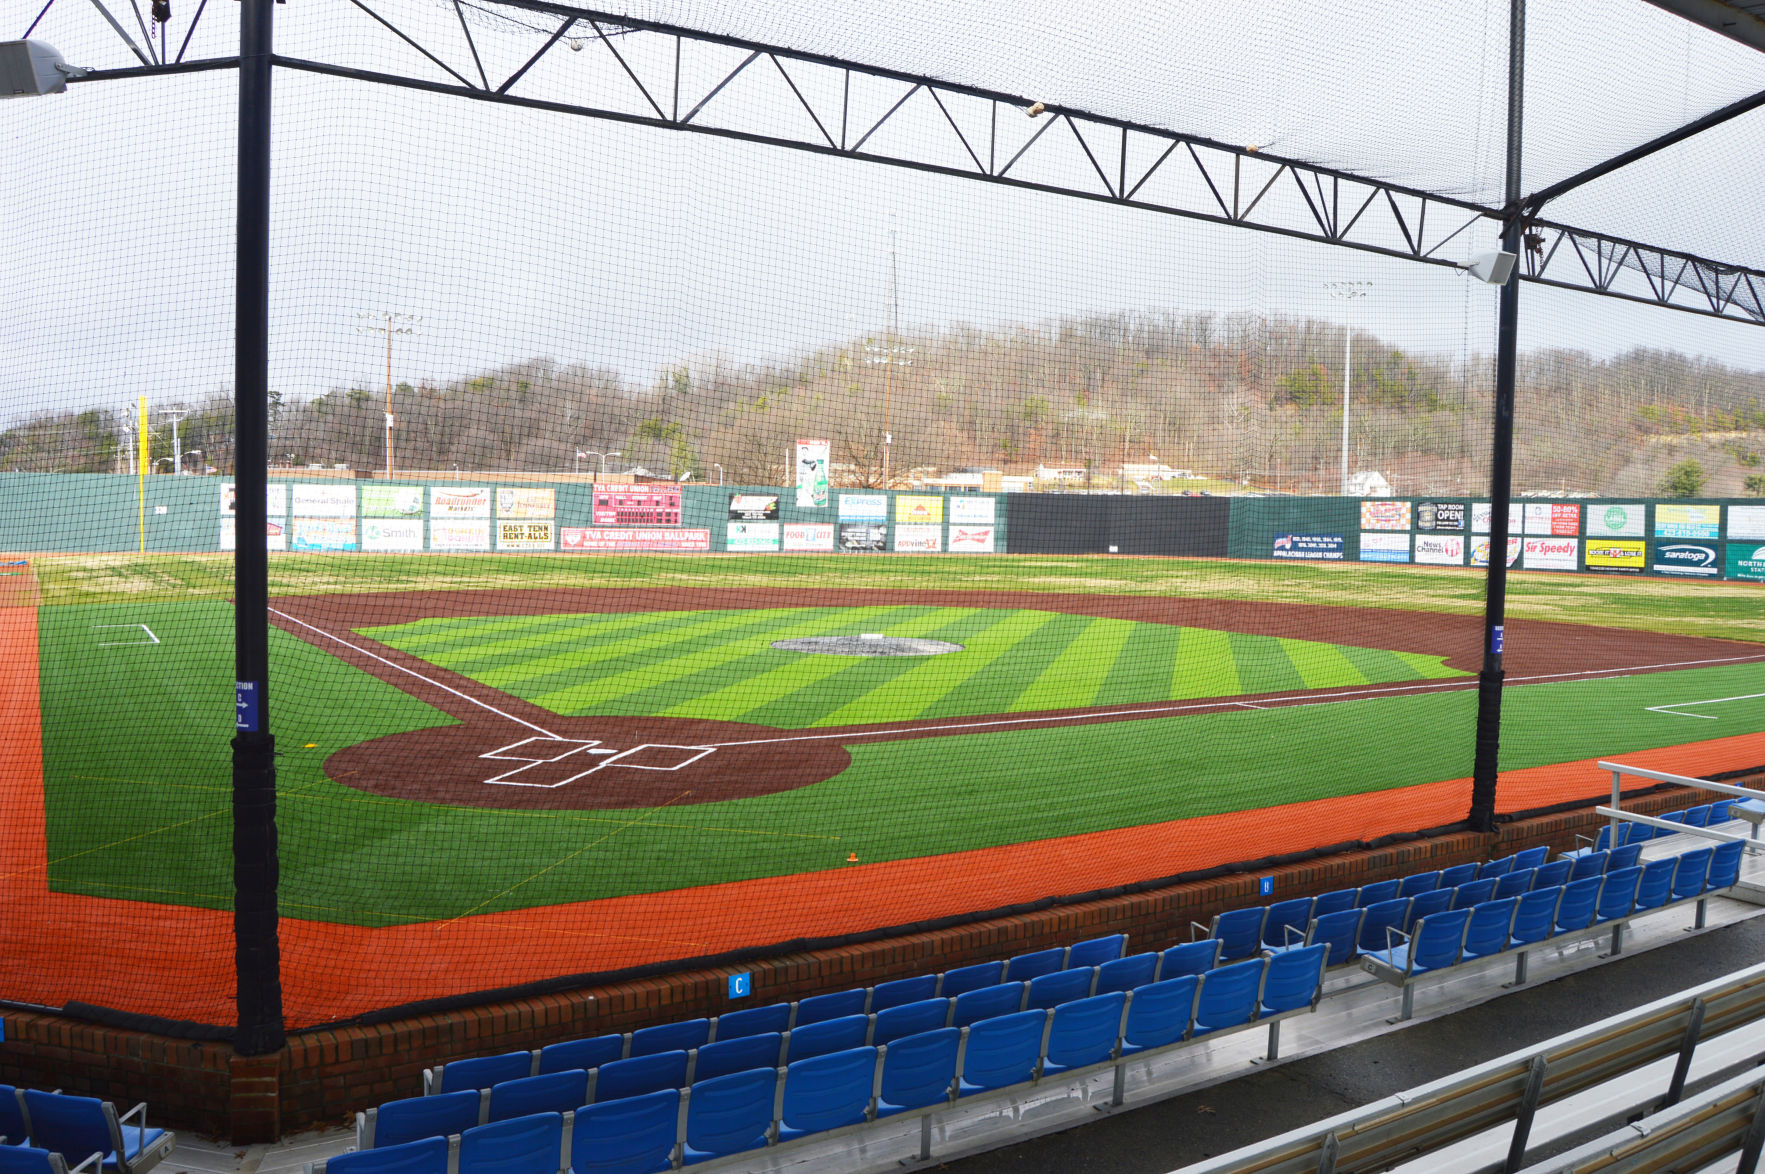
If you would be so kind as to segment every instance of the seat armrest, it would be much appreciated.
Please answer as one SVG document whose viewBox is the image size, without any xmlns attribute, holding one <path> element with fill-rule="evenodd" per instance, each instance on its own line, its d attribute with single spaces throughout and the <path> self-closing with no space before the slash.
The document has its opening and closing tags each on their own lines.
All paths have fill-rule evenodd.
<svg viewBox="0 0 1765 1174">
<path fill-rule="evenodd" d="M 1191 938 L 1191 942 L 1205 939 L 1208 935 L 1210 927 L 1197 922 L 1191 921 L 1190 926 L 1192 931 Z M 1200 931 L 1199 936 L 1193 931 Z"/>
<path fill-rule="evenodd" d="M 119 1124 L 126 1122 L 138 1113 L 141 1115 L 140 1127 L 144 1130 L 146 1129 L 146 1115 L 147 1103 L 143 1101 L 138 1103 L 132 1108 L 118 1118 Z"/>
<path fill-rule="evenodd" d="M 1283 934 L 1282 943 L 1283 947 L 1292 947 L 1297 928 L 1290 924 L 1282 925 Z M 1300 944 L 1304 945 L 1305 931 L 1298 931 L 1297 935 L 1300 940 Z"/>
<path fill-rule="evenodd" d="M 103 1155 L 98 1153 L 94 1153 L 69 1170 L 67 1174 L 98 1174 Z"/>
<path fill-rule="evenodd" d="M 1410 941 L 1411 935 L 1392 926 L 1385 926 L 1387 944 L 1386 949 L 1388 965 L 1395 965 L 1394 959 L 1395 943 L 1392 938 L 1400 939 L 1406 944 Z"/>
</svg>

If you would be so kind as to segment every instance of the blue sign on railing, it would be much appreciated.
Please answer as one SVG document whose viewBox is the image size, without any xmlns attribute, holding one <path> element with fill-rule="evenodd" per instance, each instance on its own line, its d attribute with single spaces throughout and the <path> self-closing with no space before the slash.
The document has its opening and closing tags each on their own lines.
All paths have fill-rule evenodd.
<svg viewBox="0 0 1765 1174">
<path fill-rule="evenodd" d="M 751 992 L 751 977 L 749 973 L 731 974 L 728 979 L 728 998 L 735 999 L 748 997 Z"/>
</svg>

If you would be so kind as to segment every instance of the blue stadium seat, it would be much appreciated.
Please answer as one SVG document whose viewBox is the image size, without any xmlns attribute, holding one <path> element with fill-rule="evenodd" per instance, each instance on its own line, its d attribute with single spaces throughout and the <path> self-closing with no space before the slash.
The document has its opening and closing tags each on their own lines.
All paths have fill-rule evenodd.
<svg viewBox="0 0 1765 1174">
<path fill-rule="evenodd" d="M 562 1042 L 546 1046 L 540 1050 L 538 1074 L 542 1075 L 579 1068 L 589 1070 L 623 1057 L 624 1037 L 615 1033 L 598 1037 Z"/>
<path fill-rule="evenodd" d="M 651 1026 L 632 1032 L 629 1056 L 640 1057 L 674 1051 L 688 1051 L 699 1047 L 708 1041 L 710 1022 L 705 1017 Z"/>
<path fill-rule="evenodd" d="M 850 990 L 828 993 L 799 1001 L 796 1006 L 796 1014 L 792 1024 L 793 1030 L 806 1026 L 866 1013 L 868 991 L 862 987 Z"/>
<path fill-rule="evenodd" d="M 21 1144 L 0 1144 L 0 1174 L 71 1174 L 66 1158 L 62 1154 Z M 94 1174 L 100 1154 L 94 1153 L 71 1168 L 78 1174 Z M 424 1167 L 424 1174 L 445 1174 L 445 1141 L 443 1160 L 441 1167 Z M 381 1151 L 367 1151 L 371 1155 Z"/>
<path fill-rule="evenodd" d="M 1316 918 L 1308 930 L 1306 946 L 1322 945 L 1327 947 L 1327 966 L 1339 966 L 1352 962 L 1358 952 L 1357 942 L 1366 911 L 1356 908 L 1329 913 Z"/>
<path fill-rule="evenodd" d="M 1569 880 L 1574 861 L 1563 859 L 1535 866 L 1533 889 L 1550 888 L 1565 884 Z"/>
<path fill-rule="evenodd" d="M 980 1021 L 967 1029 L 958 1079 L 958 1096 L 965 1096 L 1026 1082 L 1034 1075 L 1039 1058 L 1043 1031 L 1047 1016 L 1046 1011 L 1023 1011 Z"/>
<path fill-rule="evenodd" d="M 1064 1004 L 1056 1009 L 1049 1023 L 1048 1039 L 1043 1062 L 1043 1076 L 1103 1062 L 1113 1058 L 1118 1037 L 1122 1029 L 1127 995 L 1118 991 Z"/>
<path fill-rule="evenodd" d="M 1509 874 L 1515 870 L 1515 862 L 1513 856 L 1486 861 L 1479 870 L 1479 877 L 1493 877 L 1500 878 Z"/>
<path fill-rule="evenodd" d="M 592 1093 L 595 1103 L 638 1096 L 658 1091 L 681 1088 L 686 1083 L 688 1056 L 687 1051 L 676 1051 L 609 1062 L 598 1069 Z"/>
<path fill-rule="evenodd" d="M 1608 874 L 1612 872 L 1637 866 L 1640 860 L 1640 856 L 1643 844 L 1639 842 L 1629 843 L 1610 852 L 1606 870 Z"/>
<path fill-rule="evenodd" d="M 1641 867 L 1631 867 L 1606 873 L 1595 907 L 1595 923 L 1601 923 L 1619 920 L 1629 916 L 1635 904 L 1635 897 L 1642 871 Z"/>
<path fill-rule="evenodd" d="M 1532 888 L 1536 873 L 1535 869 L 1512 870 L 1497 878 L 1497 884 L 1492 899 L 1502 899 L 1521 896 Z"/>
<path fill-rule="evenodd" d="M 886 1045 L 898 1039 L 946 1027 L 949 1018 L 952 1000 L 941 998 L 929 998 L 915 1002 L 888 1008 L 876 1014 L 872 1038 L 873 1045 Z"/>
<path fill-rule="evenodd" d="M 1096 973 L 1094 969 L 1074 970 L 1070 969 L 1041 976 L 1029 982 L 1024 1005 L 1024 1009 L 1037 1009 L 1046 1010 L 1089 996 Z"/>
<path fill-rule="evenodd" d="M 1662 857 L 1643 866 L 1637 889 L 1635 907 L 1639 911 L 1654 909 L 1666 904 L 1670 898 L 1673 876 L 1678 863 L 1677 857 Z"/>
<path fill-rule="evenodd" d="M 373 1111 L 371 1138 L 359 1139 L 360 1148 L 391 1146 L 432 1137 L 444 1137 L 460 1133 L 479 1124 L 481 1097 L 478 1090 L 466 1089 L 454 1092 L 386 1102 Z"/>
<path fill-rule="evenodd" d="M 1357 943 L 1360 953 L 1386 948 L 1390 943 L 1389 930 L 1403 931 L 1411 900 L 1400 898 L 1374 904 L 1365 908 Z"/>
<path fill-rule="evenodd" d="M 1685 815 L 1684 811 L 1670 811 L 1661 813 L 1658 818 L 1664 821 L 1677 824 L 1684 824 Z M 1665 829 L 1657 829 L 1656 838 L 1665 835 L 1675 834 Z"/>
<path fill-rule="evenodd" d="M 1122 957 L 1128 935 L 1120 933 L 1078 943 L 1071 947 L 1065 963 L 1065 969 L 1076 969 L 1101 965 Z"/>
<path fill-rule="evenodd" d="M 671 1168 L 678 1127 L 679 1090 L 672 1089 L 587 1106 L 576 1113 L 572 1129 L 571 1174 L 658 1174 Z"/>
<path fill-rule="evenodd" d="M 1319 944 L 1286 952 L 1269 959 L 1259 995 L 1259 1017 L 1278 1014 L 1308 1006 L 1315 1006 L 1320 994 L 1328 947 Z"/>
<path fill-rule="evenodd" d="M 1731 809 L 1736 799 L 1723 799 L 1712 803 L 1708 826 L 1715 827 L 1729 821 L 1731 817 Z"/>
<path fill-rule="evenodd" d="M 1315 899 L 1311 897 L 1302 897 L 1274 903 L 1267 907 L 1262 929 L 1262 948 L 1267 949 L 1279 949 L 1301 943 L 1314 913 Z"/>
<path fill-rule="evenodd" d="M 879 983 L 872 990 L 869 1011 L 874 1014 L 892 1008 L 937 997 L 939 976 L 935 973 Z"/>
<path fill-rule="evenodd" d="M 533 1055 L 525 1050 L 493 1056 L 477 1057 L 447 1063 L 439 1067 L 439 1079 L 432 1091 L 444 1094 L 464 1090 L 485 1090 L 498 1083 L 532 1075 Z"/>
<path fill-rule="evenodd" d="M 1453 905 L 1454 890 L 1435 889 L 1423 893 L 1413 898 L 1404 920 L 1404 932 L 1410 932 L 1417 922 L 1436 913 L 1447 911 Z"/>
<path fill-rule="evenodd" d="M 1133 990 L 1123 1031 L 1122 1056 L 1183 1040 L 1191 1029 L 1200 976 L 1185 975 L 1172 979 L 1165 979 Z"/>
<path fill-rule="evenodd" d="M 490 1091 L 487 1121 L 498 1122 L 545 1113 L 563 1113 L 572 1111 L 587 1103 L 587 1072 L 583 1070 L 570 1070 L 538 1076 L 526 1077 L 493 1085 Z"/>
<path fill-rule="evenodd" d="M 1554 935 L 1588 928 L 1593 922 L 1597 900 L 1604 877 L 1596 874 L 1572 881 L 1564 886 L 1561 900 L 1558 905 Z"/>
<path fill-rule="evenodd" d="M 787 1066 L 777 1139 L 782 1142 L 812 1133 L 825 1131 L 859 1123 L 868 1119 L 877 1064 L 877 1048 L 861 1047 L 795 1062 Z"/>
<path fill-rule="evenodd" d="M 1709 823 L 1711 812 L 1711 805 L 1700 805 L 1684 810 L 1684 824 L 1689 827 L 1706 827 Z"/>
<path fill-rule="evenodd" d="M 1591 877 L 1597 877 L 1603 875 L 1609 859 L 1609 851 L 1600 851 L 1587 853 L 1573 859 L 1569 879 L 1570 883 Z"/>
<path fill-rule="evenodd" d="M 865 1015 L 856 1014 L 792 1029 L 785 1037 L 787 1064 L 813 1057 L 864 1046 L 868 1043 L 869 1021 Z"/>
<path fill-rule="evenodd" d="M 1705 888 L 1706 892 L 1730 888 L 1738 882 L 1744 850 L 1744 846 L 1740 841 L 1721 843 L 1712 849 L 1712 857 L 1707 873 Z"/>
<path fill-rule="evenodd" d="M 1155 980 L 1160 956 L 1154 952 L 1148 952 L 1117 959 L 1103 964 L 1098 969 L 1096 991 L 1099 995 L 1116 991 L 1127 991 Z"/>
<path fill-rule="evenodd" d="M 1401 882 L 1397 880 L 1388 880 L 1361 886 L 1359 890 L 1358 903 L 1360 907 L 1365 908 L 1388 901 L 1397 899 Z"/>
<path fill-rule="evenodd" d="M 1433 913 L 1419 920 L 1407 941 L 1397 942 L 1385 950 L 1370 952 L 1369 957 L 1382 964 L 1395 974 L 1405 978 L 1454 965 L 1459 961 L 1470 910 L 1460 909 Z"/>
<path fill-rule="evenodd" d="M 1539 846 L 1517 853 L 1512 857 L 1515 869 L 1528 868 L 1536 868 L 1544 864 L 1548 858 L 1549 852 L 1548 846 Z"/>
<path fill-rule="evenodd" d="M 1331 891 L 1320 895 L 1316 898 L 1313 914 L 1314 918 L 1320 917 L 1358 907 L 1359 888 L 1350 888 Z"/>
<path fill-rule="evenodd" d="M 1026 981 L 1064 969 L 1067 951 L 1066 947 L 1057 947 L 1016 956 L 1007 961 L 1003 977 L 1005 981 Z"/>
<path fill-rule="evenodd" d="M 1204 973 L 1218 964 L 1222 946 L 1218 939 L 1208 938 L 1167 948 L 1162 954 L 1158 974 L 1159 981 L 1186 975 Z"/>
<path fill-rule="evenodd" d="M 542 1113 L 487 1124 L 468 1129 L 461 1135 L 457 1174 L 557 1174 L 562 1165 L 562 1116 L 557 1113 Z"/>
<path fill-rule="evenodd" d="M 775 1069 L 762 1069 L 733 1074 L 694 1084 L 685 1095 L 687 1102 L 685 1141 L 682 1158 L 684 1164 L 695 1164 L 715 1158 L 760 1148 L 767 1144 L 772 1118 L 778 1075 Z"/>
<path fill-rule="evenodd" d="M 0 1137 L 6 1138 L 6 1145 L 23 1146 L 27 1144 L 29 1130 L 24 1116 L 22 1096 L 15 1086 L 0 1084 Z"/>
<path fill-rule="evenodd" d="M 1397 897 L 1416 897 L 1426 893 L 1434 892 L 1440 888 L 1440 871 L 1434 870 L 1409 875 L 1401 879 Z"/>
<path fill-rule="evenodd" d="M 961 1028 L 984 1019 L 1015 1012 L 1021 1010 L 1025 983 L 1014 982 L 965 993 L 955 999 L 950 1026 Z"/>
<path fill-rule="evenodd" d="M 388 1147 L 352 1151 L 329 1159 L 325 1165 L 326 1174 L 447 1174 L 449 1159 L 449 1143 L 446 1137 L 436 1136 Z"/>
<path fill-rule="evenodd" d="M 954 1081 L 961 1036 L 959 1029 L 945 1028 L 893 1041 L 885 1049 L 876 1115 L 881 1118 L 947 1101 Z"/>
<path fill-rule="evenodd" d="M 1468 882 L 1456 888 L 1452 908 L 1470 908 L 1492 899 L 1498 883 L 1497 877 Z"/>
<path fill-rule="evenodd" d="M 1261 943 L 1261 929 L 1266 912 L 1266 907 L 1258 906 L 1222 912 L 1215 917 L 1205 936 L 1221 940 L 1220 957 L 1222 961 L 1233 961 L 1254 956 L 1259 951 Z"/>
<path fill-rule="evenodd" d="M 1510 932 L 1510 948 L 1538 943 L 1552 936 L 1557 907 L 1562 895 L 1562 885 L 1533 889 L 1519 898 Z"/>
<path fill-rule="evenodd" d="M 1466 960 L 1486 957 L 1508 949 L 1511 931 L 1518 903 L 1518 897 L 1508 897 L 1480 903 L 1472 907 L 1466 927 L 1462 948 L 1463 956 Z"/>
<path fill-rule="evenodd" d="M 696 1082 L 758 1067 L 776 1068 L 781 1062 L 783 1034 L 776 1032 L 711 1042 L 697 1049 L 695 1062 L 692 1068 L 692 1080 Z"/>
<path fill-rule="evenodd" d="M 1710 868 L 1713 852 L 1712 848 L 1700 848 L 1680 854 L 1672 888 L 1673 900 L 1683 900 L 1698 896 L 1702 893 Z M 35 1113 L 32 1109 L 32 1121 L 35 1126 Z"/>
<path fill-rule="evenodd" d="M 1449 867 L 1440 872 L 1439 888 L 1457 888 L 1479 878 L 1480 865 L 1477 861 Z"/>
<path fill-rule="evenodd" d="M 1192 1034 L 1196 1036 L 1250 1022 L 1255 1016 L 1265 964 L 1262 958 L 1218 967 L 1203 976 L 1196 1002 Z"/>
<path fill-rule="evenodd" d="M 953 998 L 969 991 L 997 985 L 1003 980 L 1003 962 L 993 961 L 948 970 L 944 973 L 937 993 L 942 996 Z"/>
<path fill-rule="evenodd" d="M 781 1034 L 790 1028 L 791 1005 L 787 1003 L 777 1003 L 769 1005 L 732 1011 L 718 1016 L 714 1022 L 713 1041 L 720 1042 L 751 1036 L 776 1033 Z"/>
</svg>

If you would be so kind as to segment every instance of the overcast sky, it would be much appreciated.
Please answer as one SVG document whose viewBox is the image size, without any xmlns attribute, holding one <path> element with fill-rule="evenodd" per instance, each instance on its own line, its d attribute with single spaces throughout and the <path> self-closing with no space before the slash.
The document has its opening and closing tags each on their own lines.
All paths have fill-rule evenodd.
<svg viewBox="0 0 1765 1174">
<path fill-rule="evenodd" d="M 1447 271 L 1159 214 L 782 149 L 280 71 L 276 74 L 272 382 L 290 396 L 383 380 L 383 342 L 357 331 L 360 311 L 390 309 L 423 317 L 419 334 L 397 340 L 395 379 L 442 381 L 533 356 L 614 368 L 639 381 L 678 361 L 765 361 L 882 329 L 893 227 L 904 327 L 1041 323 L 1066 315 L 1165 310 L 1342 316 L 1322 285 L 1335 277 L 1373 281 L 1356 319 L 1401 346 L 1455 356 L 1492 350 L 1494 291 Z M 1486 201 L 1500 198 L 1506 2 L 1391 5 L 1372 0 L 1107 4 L 1062 23 L 1040 7 L 927 0 L 894 2 L 645 0 L 625 12 L 1040 97 Z M 0 103 L 2 278 L 10 294 L 0 312 L 0 413 L 200 396 L 230 387 L 235 78 L 222 72 L 73 86 L 65 96 Z M 1765 58 L 1635 0 L 1536 0 L 1530 7 L 1527 188 L 1539 186 L 1765 85 Z M 1756 115 L 1553 207 L 1554 217 L 1747 264 L 1762 262 L 1764 116 Z M 1528 286 L 1521 302 L 1524 342 L 1611 354 L 1635 345 L 1670 347 L 1765 371 L 1765 330 Z M 278 52 L 446 79 L 346 0 L 301 0 L 276 8 Z M 561 45 L 517 88 L 636 111 L 643 100 L 593 40 L 574 54 Z M 89 3 L 58 0 L 35 34 L 81 65 L 124 66 L 130 57 Z M 453 9 L 433 0 L 385 0 L 375 6 L 475 78 Z M 486 69 L 505 74 L 544 41 L 539 31 L 473 13 Z M 786 114 L 771 90 L 745 77 L 719 98 L 724 125 L 768 125 Z M 188 56 L 225 56 L 237 46 L 237 4 L 210 3 Z M 660 37 L 619 39 L 637 74 L 659 85 L 671 64 Z M 711 54 L 687 63 L 683 91 L 702 94 L 732 59 Z M 0 0 L 0 36 L 16 37 L 41 5 Z M 196 4 L 174 0 L 173 51 Z M 1492 244 L 1482 226 L 1457 241 L 1465 256 Z M 922 115 L 890 133 L 930 136 L 938 129 Z"/>
</svg>

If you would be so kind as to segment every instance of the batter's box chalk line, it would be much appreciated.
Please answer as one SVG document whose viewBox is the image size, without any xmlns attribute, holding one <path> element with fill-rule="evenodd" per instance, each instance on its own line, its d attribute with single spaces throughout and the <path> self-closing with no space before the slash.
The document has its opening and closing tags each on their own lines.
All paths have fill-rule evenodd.
<svg viewBox="0 0 1765 1174">
<path fill-rule="evenodd" d="M 102 641 L 97 643 L 96 647 L 126 647 L 159 645 L 161 641 L 144 622 L 133 624 L 111 624 L 91 625 L 94 631 L 123 629 L 132 632 L 137 629 L 148 638 L 144 640 Z"/>
<path fill-rule="evenodd" d="M 543 737 L 531 737 L 480 755 L 481 759 L 521 762 L 525 764 L 482 781 L 488 785 L 519 786 L 554 789 L 577 781 L 610 766 L 643 770 L 676 771 L 697 762 L 715 751 L 716 747 L 646 743 L 620 752 L 603 746 L 600 740 L 580 740 Z M 670 760 L 660 764 L 628 761 L 639 756 Z M 571 769 L 594 759 L 593 765 L 581 770 Z M 563 767 L 547 771 L 540 768 L 566 763 Z M 514 777 L 530 771 L 535 773 L 526 779 Z"/>
</svg>

